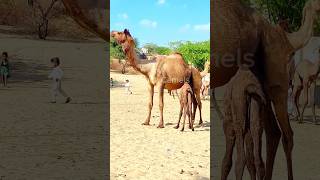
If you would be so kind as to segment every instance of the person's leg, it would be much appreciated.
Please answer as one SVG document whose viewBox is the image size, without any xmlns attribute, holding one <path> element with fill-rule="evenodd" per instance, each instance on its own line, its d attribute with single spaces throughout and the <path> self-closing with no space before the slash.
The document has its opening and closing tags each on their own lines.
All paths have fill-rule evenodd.
<svg viewBox="0 0 320 180">
<path fill-rule="evenodd" d="M 4 88 L 5 87 L 7 87 L 7 75 L 3 75 Z"/>
<path fill-rule="evenodd" d="M 65 103 L 69 103 L 71 101 L 71 97 L 67 95 L 67 94 L 62 88 L 61 80 L 60 80 L 57 82 L 58 90 L 62 96 L 64 96 L 66 99 Z"/>
<path fill-rule="evenodd" d="M 52 87 L 51 90 L 51 94 L 52 98 L 51 99 L 51 103 L 56 103 L 56 98 L 58 93 L 58 89 L 57 82 L 54 82 Z"/>
</svg>

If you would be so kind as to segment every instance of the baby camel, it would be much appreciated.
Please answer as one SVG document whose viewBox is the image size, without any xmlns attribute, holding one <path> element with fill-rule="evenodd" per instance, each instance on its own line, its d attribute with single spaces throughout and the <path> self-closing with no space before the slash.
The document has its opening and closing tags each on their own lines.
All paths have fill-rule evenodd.
<svg viewBox="0 0 320 180">
<path fill-rule="evenodd" d="M 194 121 L 194 112 L 192 108 L 193 103 L 195 108 L 196 107 L 194 94 L 190 85 L 186 82 L 185 82 L 180 91 L 180 108 L 179 119 L 177 124 L 174 128 L 178 129 L 179 127 L 182 114 L 183 112 L 183 118 L 184 118 L 183 122 L 183 126 L 181 130 L 182 131 L 184 131 L 186 116 L 187 114 L 189 121 L 189 128 L 193 130 L 191 131 L 194 131 L 193 125 Z"/>
<path fill-rule="evenodd" d="M 229 83 L 225 94 L 224 101 L 225 113 L 223 127 L 226 140 L 226 150 L 222 165 L 221 180 L 226 180 L 232 166 L 232 156 L 234 147 L 236 144 L 237 152 L 237 156 L 235 168 L 236 179 L 241 180 L 242 178 L 245 164 L 246 164 L 252 180 L 255 180 L 257 175 L 259 180 L 263 180 L 265 173 L 265 167 L 261 155 L 262 142 L 261 138 L 263 131 L 263 121 L 261 117 L 263 104 L 265 104 L 265 98 L 260 83 L 250 70 L 243 70 L 239 69 L 237 73 Z"/>
</svg>

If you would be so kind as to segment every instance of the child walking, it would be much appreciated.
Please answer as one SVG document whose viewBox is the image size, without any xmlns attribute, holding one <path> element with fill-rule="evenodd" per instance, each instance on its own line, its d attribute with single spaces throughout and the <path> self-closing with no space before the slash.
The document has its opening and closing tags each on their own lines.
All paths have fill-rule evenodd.
<svg viewBox="0 0 320 180">
<path fill-rule="evenodd" d="M 53 66 L 53 68 L 51 72 L 48 77 L 53 80 L 53 83 L 51 91 L 52 93 L 52 99 L 51 103 L 56 103 L 56 98 L 58 94 L 60 94 L 66 98 L 66 99 L 65 103 L 69 103 L 71 100 L 71 99 L 62 88 L 61 81 L 63 76 L 63 72 L 61 68 L 60 67 L 60 59 L 57 57 L 55 57 L 51 59 L 51 62 Z"/>
<path fill-rule="evenodd" d="M 8 54 L 7 52 L 3 52 L 2 55 L 2 60 L 0 66 L 0 73 L 3 83 L 4 87 L 7 87 L 7 79 L 10 75 L 9 63 L 8 58 Z"/>
<path fill-rule="evenodd" d="M 128 94 L 132 94 L 131 90 L 130 89 L 131 85 L 130 87 L 130 83 L 128 79 L 127 78 L 125 85 L 127 95 Z"/>
</svg>

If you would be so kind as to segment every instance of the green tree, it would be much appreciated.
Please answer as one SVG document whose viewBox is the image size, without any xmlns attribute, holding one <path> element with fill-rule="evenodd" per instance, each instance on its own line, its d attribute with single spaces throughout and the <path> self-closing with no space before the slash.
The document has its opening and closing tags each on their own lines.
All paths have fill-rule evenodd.
<svg viewBox="0 0 320 180">
<path fill-rule="evenodd" d="M 280 20 L 284 20 L 288 21 L 289 31 L 297 31 L 301 25 L 303 7 L 308 0 L 242 0 L 244 4 L 245 3 L 259 10 L 272 23 L 277 24 Z M 315 33 L 319 35 L 320 29 L 319 23 L 316 23 L 315 28 Z"/>
<path fill-rule="evenodd" d="M 210 43 L 209 41 L 197 42 L 192 42 L 188 41 L 183 43 L 181 42 L 177 43 L 179 44 L 176 49 L 177 52 L 181 53 L 186 61 L 190 64 L 192 64 L 199 69 L 202 70 L 204 69 L 204 65 L 206 61 L 210 60 Z"/>
<path fill-rule="evenodd" d="M 155 54 L 166 55 L 170 54 L 173 51 L 170 48 L 156 45 L 157 44 L 149 43 L 145 45 L 144 44 L 144 48 L 147 48 L 149 53 L 151 54 Z"/>
<path fill-rule="evenodd" d="M 117 59 L 124 59 L 125 57 L 124 53 L 123 52 L 122 47 L 119 45 L 118 44 L 115 40 L 116 39 L 111 38 L 110 41 L 110 56 Z"/>
</svg>

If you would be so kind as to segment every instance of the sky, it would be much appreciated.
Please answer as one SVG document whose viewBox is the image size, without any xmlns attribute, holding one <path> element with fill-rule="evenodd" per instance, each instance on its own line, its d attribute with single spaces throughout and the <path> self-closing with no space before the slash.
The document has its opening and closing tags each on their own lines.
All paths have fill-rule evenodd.
<svg viewBox="0 0 320 180">
<path fill-rule="evenodd" d="M 110 0 L 110 30 L 123 31 L 125 27 L 128 29 L 133 37 L 138 39 L 140 47 L 147 43 L 154 43 L 161 46 L 168 46 L 168 42 L 179 41 L 200 41 L 209 40 L 210 36 L 210 0 L 132 0 Z"/>
</svg>

